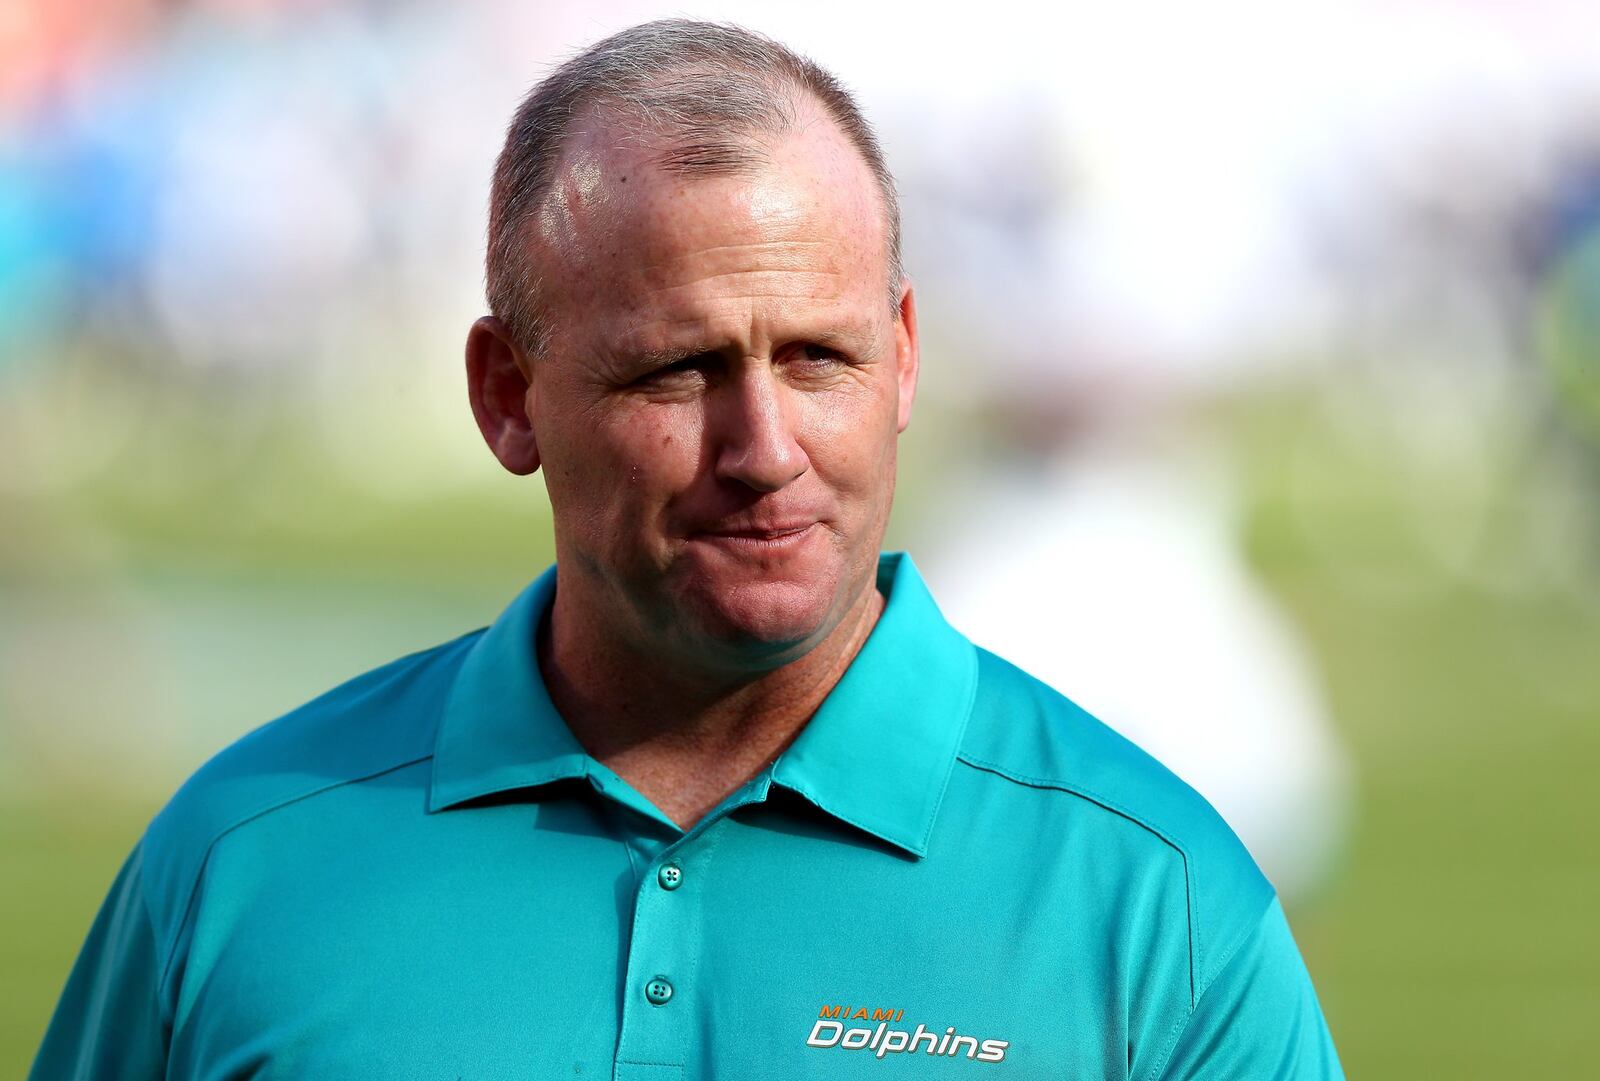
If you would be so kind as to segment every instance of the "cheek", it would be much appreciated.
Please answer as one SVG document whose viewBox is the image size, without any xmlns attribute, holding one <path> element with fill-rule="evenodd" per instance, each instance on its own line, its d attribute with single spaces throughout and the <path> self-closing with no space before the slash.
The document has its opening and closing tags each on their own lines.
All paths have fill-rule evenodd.
<svg viewBox="0 0 1600 1081">
<path fill-rule="evenodd" d="M 616 418 L 608 427 L 606 443 L 620 459 L 626 461 L 639 478 L 655 478 L 664 483 L 694 477 L 700 457 L 704 426 L 703 407 L 697 402 L 677 403 L 645 403 Z"/>
<path fill-rule="evenodd" d="M 897 397 L 883 387 L 874 385 L 849 394 L 823 395 L 813 403 L 804 427 L 807 453 L 820 474 L 837 490 L 843 493 L 875 497 L 892 477 L 896 443 Z"/>
<path fill-rule="evenodd" d="M 688 453 L 698 442 L 701 425 L 697 409 L 690 404 L 656 403 L 621 397 L 607 397 L 597 401 L 586 399 L 570 405 L 551 403 L 545 423 L 537 432 L 542 458 L 557 471 L 576 477 L 592 478 L 602 474 L 625 480 L 633 465 L 647 470 L 666 463 L 666 459 Z"/>
<path fill-rule="evenodd" d="M 703 426 L 699 408 L 695 404 L 624 403 L 608 413 L 588 434 L 585 441 L 570 448 L 583 481 L 594 486 L 594 493 L 620 510 L 625 506 L 646 511 L 667 502 L 690 483 L 696 474 Z"/>
</svg>

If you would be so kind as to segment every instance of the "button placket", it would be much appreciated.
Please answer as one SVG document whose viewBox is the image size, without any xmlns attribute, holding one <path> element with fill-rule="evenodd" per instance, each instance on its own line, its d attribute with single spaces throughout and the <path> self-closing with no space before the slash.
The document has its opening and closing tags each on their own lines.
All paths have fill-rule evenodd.
<svg viewBox="0 0 1600 1081">
<path fill-rule="evenodd" d="M 633 927 L 627 955 L 626 984 L 614 1076 L 619 1081 L 682 1075 L 690 1056 L 690 1041 L 702 1022 L 697 975 L 704 921 L 704 891 L 709 877 L 714 849 L 723 832 L 731 826 L 726 817 L 739 807 L 765 799 L 770 782 L 770 773 L 756 780 L 681 837 L 658 852 L 655 873 L 640 875 L 634 893 Z"/>
<path fill-rule="evenodd" d="M 618 1048 L 618 1077 L 645 1064 L 655 1069 L 685 1063 L 696 1022 L 694 1007 L 698 992 L 694 979 L 699 958 L 702 916 L 700 890 L 706 858 L 715 841 L 720 823 L 713 823 L 663 850 L 653 871 L 645 870 L 634 893 L 634 921 L 628 956 L 628 990 L 624 997 L 623 1026 Z M 692 876 L 683 869 L 692 863 L 695 872 Z"/>
</svg>

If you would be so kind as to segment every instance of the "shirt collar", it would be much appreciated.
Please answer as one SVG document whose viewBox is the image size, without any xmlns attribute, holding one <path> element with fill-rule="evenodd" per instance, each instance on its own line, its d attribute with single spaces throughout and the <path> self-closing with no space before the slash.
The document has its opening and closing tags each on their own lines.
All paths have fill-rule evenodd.
<svg viewBox="0 0 1600 1081">
<path fill-rule="evenodd" d="M 889 599 L 866 643 L 806 727 L 771 767 L 773 783 L 793 790 L 829 814 L 920 857 L 926 854 L 928 837 L 960 745 L 977 683 L 977 656 L 969 642 L 945 622 L 908 554 L 896 553 L 880 556 L 877 586 Z M 557 588 L 553 566 L 522 591 L 467 652 L 447 699 L 436 740 L 428 804 L 431 813 L 481 796 L 594 774 L 601 766 L 588 756 L 552 705 L 538 669 L 534 637 Z"/>
<path fill-rule="evenodd" d="M 878 587 L 889 599 L 866 643 L 806 727 L 774 764 L 773 782 L 798 792 L 826 812 L 918 856 L 926 855 L 928 838 L 966 727 L 977 684 L 977 655 L 973 646 L 944 620 L 909 555 L 897 552 L 879 558 Z"/>
<path fill-rule="evenodd" d="M 549 697 L 537 664 L 536 634 L 555 593 L 556 567 L 552 566 L 526 587 L 467 651 L 447 697 L 435 743 L 428 806 L 430 813 L 486 795 L 587 775 L 590 758 L 562 720 Z"/>
</svg>

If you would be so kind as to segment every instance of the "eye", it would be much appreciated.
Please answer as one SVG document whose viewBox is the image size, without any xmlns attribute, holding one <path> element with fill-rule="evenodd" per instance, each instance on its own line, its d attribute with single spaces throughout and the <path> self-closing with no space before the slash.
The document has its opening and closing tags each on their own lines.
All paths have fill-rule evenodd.
<svg viewBox="0 0 1600 1081">
<path fill-rule="evenodd" d="M 708 351 L 683 357 L 677 360 L 654 367 L 638 378 L 637 383 L 672 385 L 690 381 L 703 375 L 707 366 L 717 360 L 717 355 Z"/>
<path fill-rule="evenodd" d="M 836 350 L 814 343 L 802 343 L 795 351 L 795 360 L 804 365 L 812 367 L 826 367 L 846 363 L 846 358 Z"/>
</svg>

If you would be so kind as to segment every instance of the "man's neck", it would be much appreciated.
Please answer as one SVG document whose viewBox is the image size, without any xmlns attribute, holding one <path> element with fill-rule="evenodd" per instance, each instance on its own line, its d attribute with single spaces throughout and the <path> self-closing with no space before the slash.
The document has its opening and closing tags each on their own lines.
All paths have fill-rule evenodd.
<svg viewBox="0 0 1600 1081">
<path fill-rule="evenodd" d="M 735 678 L 706 676 L 629 651 L 606 647 L 606 639 L 564 624 L 556 604 L 538 638 L 538 663 L 552 702 L 584 749 L 627 781 L 674 822 L 687 829 L 766 766 L 792 742 L 853 661 L 883 610 L 885 597 L 870 587 L 826 638 L 800 658 L 770 671 Z"/>
</svg>

